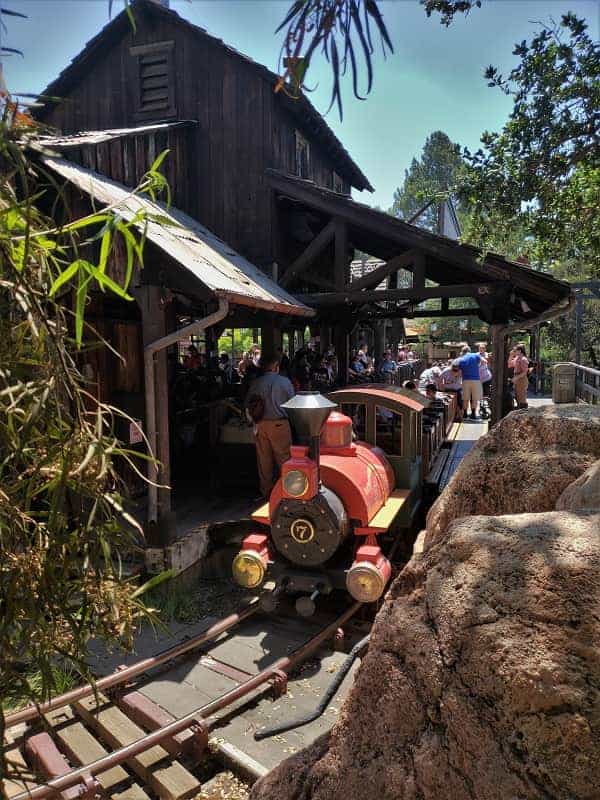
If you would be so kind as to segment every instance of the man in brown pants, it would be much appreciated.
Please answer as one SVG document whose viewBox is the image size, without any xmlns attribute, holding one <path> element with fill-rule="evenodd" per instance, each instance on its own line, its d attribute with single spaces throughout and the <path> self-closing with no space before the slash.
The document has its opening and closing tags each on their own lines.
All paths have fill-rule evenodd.
<svg viewBox="0 0 600 800">
<path fill-rule="evenodd" d="M 275 355 L 261 355 L 260 366 L 263 374 L 251 384 L 248 395 L 249 402 L 256 406 L 256 397 L 262 400 L 262 414 L 260 419 L 254 417 L 257 459 L 261 496 L 267 500 L 274 484 L 274 469 L 276 464 L 279 469 L 283 463 L 290 458 L 290 448 L 292 442 L 290 424 L 281 405 L 294 396 L 294 389 L 289 379 L 279 375 L 279 360 Z"/>
</svg>

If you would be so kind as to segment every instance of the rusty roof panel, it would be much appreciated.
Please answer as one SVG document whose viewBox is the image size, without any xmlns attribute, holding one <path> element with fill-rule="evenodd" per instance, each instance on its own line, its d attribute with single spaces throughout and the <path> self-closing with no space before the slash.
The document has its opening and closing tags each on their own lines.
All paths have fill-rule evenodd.
<svg viewBox="0 0 600 800">
<path fill-rule="evenodd" d="M 143 135 L 162 131 L 197 123 L 193 121 L 179 121 L 175 122 L 161 123 L 130 128 L 111 129 L 92 131 L 85 131 L 74 134 L 55 136 L 45 135 L 34 137 L 33 142 L 47 148 L 61 150 L 89 145 L 95 145 L 129 136 Z"/>
<path fill-rule="evenodd" d="M 95 172 L 61 158 L 40 155 L 42 162 L 102 205 L 109 205 L 127 220 L 132 220 L 142 211 L 147 216 L 147 222 L 140 222 L 139 228 L 146 227 L 146 237 L 189 271 L 200 282 L 217 295 L 228 299 L 233 303 L 293 315 L 312 316 L 315 312 L 295 299 L 260 270 L 198 222 L 176 208 L 152 200 L 145 195 L 137 195 L 123 185 Z"/>
</svg>

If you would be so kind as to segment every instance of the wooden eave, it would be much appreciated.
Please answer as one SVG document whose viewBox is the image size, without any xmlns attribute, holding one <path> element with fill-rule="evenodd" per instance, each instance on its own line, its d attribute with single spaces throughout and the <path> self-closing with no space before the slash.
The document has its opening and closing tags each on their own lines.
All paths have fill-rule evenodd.
<svg viewBox="0 0 600 800">
<path fill-rule="evenodd" d="M 570 285 L 549 275 L 510 261 L 496 254 L 488 253 L 484 257 L 479 249 L 430 232 L 355 201 L 349 197 L 318 186 L 310 181 L 269 169 L 266 176 L 282 202 L 292 204 L 295 209 L 322 215 L 323 227 L 335 220 L 346 225 L 348 237 L 354 247 L 386 261 L 411 250 L 424 254 L 425 278 L 442 286 L 494 283 L 500 289 L 509 289 L 511 319 L 526 321 L 569 299 L 571 292 Z M 315 295 L 304 298 L 310 304 Z M 385 300 L 385 291 L 377 296 Z"/>
</svg>

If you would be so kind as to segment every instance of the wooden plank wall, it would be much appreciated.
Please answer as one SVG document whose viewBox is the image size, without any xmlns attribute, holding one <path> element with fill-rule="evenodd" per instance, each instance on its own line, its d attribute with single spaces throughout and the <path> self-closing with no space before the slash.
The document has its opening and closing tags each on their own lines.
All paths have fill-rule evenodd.
<svg viewBox="0 0 600 800">
<path fill-rule="evenodd" d="M 270 272 L 272 262 L 277 259 L 277 223 L 273 193 L 264 178 L 264 169 L 271 167 L 293 173 L 295 169 L 295 132 L 299 123 L 280 97 L 274 94 L 272 85 L 250 64 L 205 36 L 170 20 L 143 17 L 137 19 L 137 31 L 131 30 L 118 42 L 105 50 L 61 105 L 52 111 L 46 121 L 65 132 L 134 126 L 140 122 L 136 117 L 136 58 L 130 54 L 131 46 L 175 40 L 175 99 L 178 120 L 197 120 L 197 125 L 147 137 L 131 137 L 97 147 L 95 152 L 82 154 L 82 163 L 129 185 L 135 185 L 155 155 L 167 146 L 172 150 L 163 168 L 171 187 L 174 204 L 194 217 L 259 266 Z M 321 185 L 331 186 L 334 163 L 307 131 L 302 131 L 311 144 L 311 178 Z"/>
</svg>

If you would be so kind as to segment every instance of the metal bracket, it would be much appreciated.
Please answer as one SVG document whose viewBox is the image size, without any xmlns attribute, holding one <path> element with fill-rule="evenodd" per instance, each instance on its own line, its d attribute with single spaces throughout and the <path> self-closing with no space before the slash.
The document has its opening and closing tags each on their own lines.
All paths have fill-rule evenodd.
<svg viewBox="0 0 600 800">
<path fill-rule="evenodd" d="M 81 776 L 81 783 L 79 787 L 79 797 L 82 800 L 95 800 L 102 797 L 103 793 L 101 785 L 95 777 L 88 773 Z"/>
<path fill-rule="evenodd" d="M 113 687 L 108 690 L 107 694 L 112 698 L 117 698 L 121 697 L 126 690 L 130 689 L 134 684 L 130 681 L 125 681 L 127 682 L 117 684 Z M 126 664 L 118 665 L 114 671 L 116 673 L 122 672 L 128 668 Z"/>
<path fill-rule="evenodd" d="M 274 697 L 278 698 L 287 693 L 288 681 L 288 677 L 287 673 L 281 670 L 274 670 L 272 677 L 272 689 Z"/>
<path fill-rule="evenodd" d="M 345 645 L 345 633 L 342 628 L 338 628 L 335 633 L 333 639 L 333 648 L 335 652 L 343 652 Z"/>
<path fill-rule="evenodd" d="M 190 726 L 190 730 L 193 735 L 193 739 L 190 745 L 189 753 L 193 761 L 200 761 L 208 744 L 209 736 L 208 726 L 204 720 L 195 720 Z"/>
</svg>

